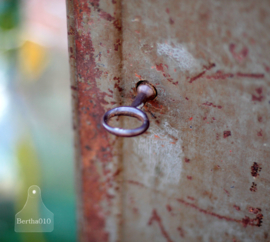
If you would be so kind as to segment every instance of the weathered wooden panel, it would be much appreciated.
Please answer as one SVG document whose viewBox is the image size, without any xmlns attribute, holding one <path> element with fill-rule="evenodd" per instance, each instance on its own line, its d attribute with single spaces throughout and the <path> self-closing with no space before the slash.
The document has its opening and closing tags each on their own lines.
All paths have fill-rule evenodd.
<svg viewBox="0 0 270 242">
<path fill-rule="evenodd" d="M 270 1 L 172 1 L 98 1 L 74 0 L 68 2 L 69 11 L 70 59 L 75 63 L 72 67 L 75 105 L 75 126 L 80 146 L 79 159 L 82 191 L 79 195 L 82 200 L 81 215 L 82 228 L 81 235 L 87 241 L 269 241 L 269 211 L 270 167 L 268 163 L 270 156 L 269 120 L 270 104 Z M 148 114 L 151 124 L 147 133 L 135 138 L 117 138 L 105 132 L 100 125 L 100 118 L 106 110 L 116 106 L 130 104 L 134 96 L 134 86 L 141 79 L 146 79 L 155 85 L 159 93 L 158 98 L 146 105 L 144 109 Z"/>
</svg>

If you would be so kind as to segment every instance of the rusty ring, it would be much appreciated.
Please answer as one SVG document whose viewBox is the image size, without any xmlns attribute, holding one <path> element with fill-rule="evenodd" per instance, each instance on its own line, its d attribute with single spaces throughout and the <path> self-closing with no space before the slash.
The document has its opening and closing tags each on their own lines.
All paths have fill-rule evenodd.
<svg viewBox="0 0 270 242">
<path fill-rule="evenodd" d="M 149 120 L 146 114 L 141 110 L 137 108 L 129 106 L 123 106 L 121 107 L 117 107 L 106 112 L 103 117 L 102 120 L 102 124 L 107 131 L 115 135 L 122 137 L 132 137 L 137 136 L 143 133 L 148 129 L 149 125 Z M 123 129 L 115 127 L 108 125 L 108 122 L 110 118 L 114 117 L 115 116 L 127 116 L 134 117 L 143 122 L 143 123 L 140 127 L 133 129 Z"/>
</svg>

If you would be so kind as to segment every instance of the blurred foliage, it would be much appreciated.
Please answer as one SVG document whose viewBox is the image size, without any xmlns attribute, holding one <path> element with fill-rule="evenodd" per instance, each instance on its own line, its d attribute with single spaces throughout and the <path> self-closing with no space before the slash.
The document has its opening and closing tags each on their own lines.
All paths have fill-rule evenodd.
<svg viewBox="0 0 270 242">
<path fill-rule="evenodd" d="M 35 80 L 41 75 L 44 70 L 46 66 L 48 61 L 47 54 L 47 49 L 44 47 L 34 42 L 30 41 L 26 41 L 21 47 L 19 51 L 19 55 L 20 71 L 26 78 L 27 80 L 32 81 L 30 80 Z"/>
<path fill-rule="evenodd" d="M 0 28 L 4 30 L 9 30 L 14 28 L 18 26 L 20 18 L 19 15 L 20 11 L 19 10 L 19 5 L 20 1 L 18 0 L 1 0 L 0 5 Z"/>
<path fill-rule="evenodd" d="M 68 92 L 62 92 L 66 88 L 69 92 L 69 81 L 66 77 L 68 60 L 62 53 L 41 45 L 30 38 L 21 43 L 21 24 L 24 20 L 21 14 L 21 5 L 29 0 L 0 0 L 0 74 L 4 73 L 5 79 L 0 79 L 0 89 L 2 84 L 8 91 L 7 95 L 10 99 L 5 122 L 9 125 L 5 135 L 12 136 L 13 143 L 7 152 L 16 162 L 18 172 L 15 191 L 10 193 L 16 196 L 7 198 L 0 192 L 0 242 L 18 242 L 22 241 L 29 242 L 59 241 L 72 242 L 76 240 L 75 206 L 73 171 L 72 161 L 73 157 L 70 127 L 61 124 L 59 113 L 63 116 L 62 120 L 71 120 L 70 105 L 70 100 L 66 101 Z M 55 215 L 55 230 L 51 233 L 14 233 L 14 215 L 23 208 L 27 198 L 27 190 L 32 185 L 41 186 L 43 202 Z M 0 119 L 0 128 L 8 127 L 2 124 Z M 58 125 L 62 128 L 49 129 Z M 0 155 L 0 170 L 1 166 L 1 153 Z M 62 61 L 67 61 L 65 66 Z M 5 133 L 0 130 L 1 134 Z"/>
</svg>

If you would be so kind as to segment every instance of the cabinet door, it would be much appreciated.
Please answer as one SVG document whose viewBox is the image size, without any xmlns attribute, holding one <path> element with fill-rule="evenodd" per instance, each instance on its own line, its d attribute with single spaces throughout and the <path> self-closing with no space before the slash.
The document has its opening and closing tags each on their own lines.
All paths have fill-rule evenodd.
<svg viewBox="0 0 270 242">
<path fill-rule="evenodd" d="M 75 133 L 78 204 L 79 237 L 81 241 L 125 241 L 129 242 L 170 241 L 252 241 L 269 241 L 269 234 L 270 164 L 270 127 L 269 123 L 270 103 L 270 1 L 224 1 L 202 0 L 198 1 L 170 0 L 129 1 L 125 0 L 67 0 L 68 16 L 69 54 L 70 59 Z M 101 117 L 108 110 L 117 106 L 130 105 L 135 95 L 135 84 L 141 80 L 148 80 L 159 90 L 157 99 L 146 104 L 143 109 L 150 119 L 150 127 L 146 133 L 134 138 L 121 138 L 107 133 L 101 125 Z M 129 125 L 129 121 L 124 120 L 121 125 Z"/>
</svg>

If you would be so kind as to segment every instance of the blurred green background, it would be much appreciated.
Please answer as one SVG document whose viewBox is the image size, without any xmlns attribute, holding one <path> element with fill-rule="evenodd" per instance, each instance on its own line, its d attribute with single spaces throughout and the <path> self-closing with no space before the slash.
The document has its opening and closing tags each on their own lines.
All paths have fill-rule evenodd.
<svg viewBox="0 0 270 242">
<path fill-rule="evenodd" d="M 0 0 L 0 7 L 0 238 L 0 242 L 35 241 L 76 241 L 75 202 L 72 127 L 68 56 L 67 46 L 65 0 Z M 22 209 L 27 199 L 27 190 L 32 185 L 40 186 L 43 203 L 54 215 L 54 231 L 50 233 L 14 233 L 14 226 L 15 214 Z"/>
</svg>

